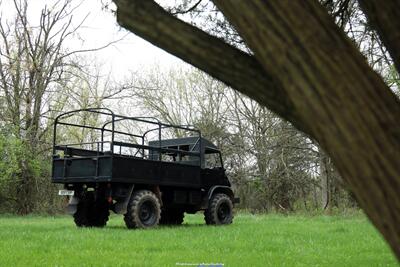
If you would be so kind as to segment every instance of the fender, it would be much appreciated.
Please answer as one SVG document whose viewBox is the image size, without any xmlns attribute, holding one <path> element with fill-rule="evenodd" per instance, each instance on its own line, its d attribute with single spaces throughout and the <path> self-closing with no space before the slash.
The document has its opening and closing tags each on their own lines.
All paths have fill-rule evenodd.
<svg viewBox="0 0 400 267">
<path fill-rule="evenodd" d="M 229 186 L 220 185 L 217 185 L 213 186 L 209 189 L 206 197 L 204 198 L 202 203 L 201 206 L 202 209 L 207 209 L 208 207 L 209 202 L 214 193 L 215 192 L 219 192 L 227 194 L 231 199 L 233 204 L 241 202 L 240 201 L 240 199 L 235 197 L 234 198 L 234 194 L 232 190 Z"/>
<path fill-rule="evenodd" d="M 207 195 L 207 200 L 210 200 L 212 196 L 215 191 L 216 190 L 227 194 L 233 200 L 234 198 L 234 194 L 231 188 L 228 186 L 219 185 L 215 185 L 210 188 Z"/>
</svg>

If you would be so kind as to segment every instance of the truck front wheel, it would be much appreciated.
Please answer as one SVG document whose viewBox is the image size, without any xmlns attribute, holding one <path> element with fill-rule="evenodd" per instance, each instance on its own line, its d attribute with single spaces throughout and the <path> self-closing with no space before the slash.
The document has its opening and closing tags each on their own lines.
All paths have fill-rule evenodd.
<svg viewBox="0 0 400 267">
<path fill-rule="evenodd" d="M 128 205 L 127 212 L 124 217 L 125 224 L 129 228 L 147 228 L 152 227 L 158 225 L 160 218 L 160 214 L 161 212 L 159 199 L 157 197 L 154 193 L 148 190 L 140 190 L 135 192 L 134 192 Z"/>
<path fill-rule="evenodd" d="M 211 225 L 231 224 L 233 219 L 233 205 L 231 199 L 228 195 L 222 193 L 214 194 L 210 200 L 208 208 L 206 209 L 204 213 L 206 224 Z"/>
</svg>

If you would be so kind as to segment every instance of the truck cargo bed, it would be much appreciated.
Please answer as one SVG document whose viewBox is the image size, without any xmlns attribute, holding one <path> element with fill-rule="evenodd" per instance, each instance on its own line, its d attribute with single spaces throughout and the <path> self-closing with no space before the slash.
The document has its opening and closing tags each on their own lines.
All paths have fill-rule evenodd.
<svg viewBox="0 0 400 267">
<path fill-rule="evenodd" d="M 201 181 L 200 169 L 198 166 L 186 165 L 181 163 L 167 162 L 140 158 L 131 156 L 107 153 L 101 153 L 101 155 L 66 158 L 53 158 L 53 182 L 57 183 L 96 182 L 106 182 L 141 183 L 163 185 L 169 185 L 189 187 L 200 187 Z M 91 154 L 92 151 L 88 150 L 86 154 Z"/>
</svg>

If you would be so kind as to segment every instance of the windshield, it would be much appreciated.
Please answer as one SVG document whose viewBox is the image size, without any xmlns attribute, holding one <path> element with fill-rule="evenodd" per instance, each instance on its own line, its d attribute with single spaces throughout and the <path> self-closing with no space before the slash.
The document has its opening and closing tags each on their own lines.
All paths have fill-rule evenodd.
<svg viewBox="0 0 400 267">
<path fill-rule="evenodd" d="M 206 151 L 205 156 L 205 168 L 213 169 L 214 168 L 222 168 L 221 153 L 218 151 Z"/>
</svg>

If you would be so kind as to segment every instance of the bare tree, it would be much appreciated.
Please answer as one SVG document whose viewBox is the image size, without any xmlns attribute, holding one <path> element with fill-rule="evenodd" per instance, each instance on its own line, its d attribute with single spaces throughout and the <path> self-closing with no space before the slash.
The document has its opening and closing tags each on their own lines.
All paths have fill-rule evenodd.
<svg viewBox="0 0 400 267">
<path fill-rule="evenodd" d="M 68 8 L 69 2 L 65 2 L 53 9 L 47 7 L 42 10 L 39 27 L 32 27 L 27 20 L 27 14 L 28 6 L 26 1 L 14 1 L 16 16 L 13 22 L 0 21 L 0 30 L 1 41 L 0 48 L 0 76 L 2 97 L 6 107 L 3 111 L 4 119 L 7 126 L 13 129 L 12 134 L 22 141 L 27 156 L 19 161 L 21 173 L 20 183 L 18 187 L 18 211 L 24 214 L 32 211 L 33 206 L 31 202 L 33 191 L 35 187 L 34 170 L 29 158 L 35 154 L 39 144 L 41 132 L 40 128 L 43 103 L 46 94 L 53 84 L 62 79 L 63 69 L 67 63 L 66 55 L 62 49 L 62 45 L 66 38 L 76 30 L 71 25 L 71 15 Z"/>
<path fill-rule="evenodd" d="M 132 93 L 132 97 L 137 100 L 139 106 L 144 107 L 144 113 L 153 115 L 171 124 L 180 125 L 194 125 L 202 130 L 203 135 L 222 145 L 223 129 L 226 122 L 225 114 L 228 109 L 227 104 L 223 101 L 225 97 L 226 86 L 198 70 L 192 69 L 172 69 L 163 72 L 158 68 L 154 68 L 149 73 L 145 73 L 136 78 L 136 84 L 133 88 Z M 185 134 L 178 129 L 175 129 L 174 135 L 179 137 Z"/>
<path fill-rule="evenodd" d="M 50 151 L 49 143 L 51 132 L 52 119 L 62 108 L 93 105 L 101 105 L 102 101 L 116 96 L 120 90 L 100 90 L 102 83 L 109 83 L 98 73 L 89 74 L 82 58 L 78 53 L 101 49 L 69 50 L 65 48 L 65 42 L 75 34 L 84 21 L 84 19 L 74 26 L 72 22 L 74 10 L 78 7 L 71 6 L 71 0 L 59 1 L 50 7 L 46 6 L 41 10 L 38 25 L 32 24 L 28 19 L 28 1 L 20 1 L 14 0 L 15 18 L 7 20 L 1 15 L 0 22 L 0 112 L 2 116 L 1 129 L 6 129 L 8 137 L 16 139 L 24 153 L 19 153 L 18 166 L 16 170 L 15 181 L 17 211 L 22 214 L 30 213 L 35 207 L 35 199 L 39 193 L 39 188 L 43 189 L 47 186 L 49 190 L 54 188 L 47 180 L 49 168 L 45 163 Z"/>
</svg>

